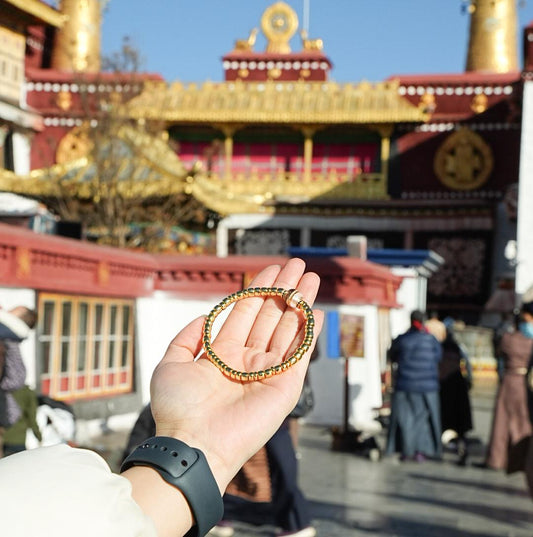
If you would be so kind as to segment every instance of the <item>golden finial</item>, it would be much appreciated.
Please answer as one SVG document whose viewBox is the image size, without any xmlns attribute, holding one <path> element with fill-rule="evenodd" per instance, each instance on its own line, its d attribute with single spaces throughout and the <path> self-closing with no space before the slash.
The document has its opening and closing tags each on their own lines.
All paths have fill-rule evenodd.
<svg viewBox="0 0 533 537">
<path fill-rule="evenodd" d="M 323 51 L 323 40 L 319 38 L 317 39 L 309 39 L 308 34 L 306 30 L 301 30 L 300 35 L 302 39 L 303 49 L 309 51 Z"/>
<path fill-rule="evenodd" d="M 57 32 L 51 59 L 52 68 L 73 72 L 99 72 L 101 68 L 100 59 L 101 6 L 101 2 L 97 0 L 60 0 L 60 11 L 69 18 Z"/>
<path fill-rule="evenodd" d="M 466 71 L 491 72 L 503 73 L 518 70 L 517 37 L 517 17 L 516 0 L 467 0 L 467 10 L 470 16 L 469 42 L 466 67 Z"/>
<path fill-rule="evenodd" d="M 295 33 L 298 27 L 298 18 L 294 10 L 287 4 L 283 2 L 277 2 L 266 9 L 261 20 L 261 27 L 268 40 L 267 48 L 267 52 L 278 53 L 287 53 L 291 52 L 289 42 Z"/>
<path fill-rule="evenodd" d="M 247 39 L 240 39 L 236 40 L 234 48 L 235 51 L 252 51 L 254 45 L 256 41 L 258 30 L 257 28 L 253 28 L 250 33 Z"/>
</svg>

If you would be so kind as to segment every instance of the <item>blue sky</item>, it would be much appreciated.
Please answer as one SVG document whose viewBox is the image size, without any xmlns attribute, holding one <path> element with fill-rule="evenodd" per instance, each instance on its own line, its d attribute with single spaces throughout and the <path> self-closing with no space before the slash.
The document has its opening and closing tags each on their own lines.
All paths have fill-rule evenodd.
<svg viewBox="0 0 533 537">
<path fill-rule="evenodd" d="M 309 0 L 309 37 L 323 39 L 325 52 L 333 63 L 331 78 L 339 82 L 378 81 L 394 74 L 456 73 L 464 71 L 468 34 L 469 15 L 461 13 L 462 0 Z M 201 82 L 222 80 L 223 75 L 221 57 L 232 50 L 235 39 L 245 38 L 253 27 L 259 27 L 262 12 L 276 0 L 142 0 L 110 0 L 105 11 L 102 29 L 102 51 L 104 55 L 119 50 L 124 36 L 128 36 L 143 58 L 143 71 L 159 73 L 169 82 L 176 80 Z M 519 22 L 519 39 L 518 50 L 520 55 L 523 27 L 533 21 L 533 0 L 527 0 L 518 8 Z M 286 0 L 297 13 L 301 24 L 303 19 L 304 0 Z M 261 35 L 257 41 L 255 50 L 264 50 L 265 42 Z M 293 50 L 300 50 L 299 38 L 294 38 Z"/>
</svg>

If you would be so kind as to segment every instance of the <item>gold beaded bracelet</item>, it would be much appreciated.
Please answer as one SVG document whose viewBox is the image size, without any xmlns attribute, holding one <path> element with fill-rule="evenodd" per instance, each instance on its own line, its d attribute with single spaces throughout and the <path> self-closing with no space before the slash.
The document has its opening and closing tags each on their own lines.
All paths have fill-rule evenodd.
<svg viewBox="0 0 533 537">
<path fill-rule="evenodd" d="M 208 359 L 225 375 L 234 380 L 245 382 L 262 380 L 283 372 L 300 360 L 309 349 L 313 341 L 314 333 L 314 316 L 311 308 L 305 301 L 301 293 L 296 289 L 287 289 L 272 287 L 256 287 L 242 290 L 232 294 L 223 299 L 219 304 L 214 307 L 204 321 L 203 332 L 203 347 Z M 279 364 L 263 370 L 248 372 L 239 371 L 230 367 L 221 360 L 214 351 L 211 345 L 211 332 L 214 321 L 219 314 L 233 303 L 242 299 L 253 297 L 277 297 L 282 297 L 289 307 L 301 310 L 305 317 L 305 333 L 302 343 L 288 358 Z"/>
</svg>

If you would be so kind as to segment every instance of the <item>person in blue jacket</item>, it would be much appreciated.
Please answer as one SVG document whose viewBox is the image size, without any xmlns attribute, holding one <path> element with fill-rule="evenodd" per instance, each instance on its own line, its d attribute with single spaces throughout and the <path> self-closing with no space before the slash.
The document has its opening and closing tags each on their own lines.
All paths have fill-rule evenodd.
<svg viewBox="0 0 533 537">
<path fill-rule="evenodd" d="M 411 314 L 411 326 L 406 332 L 393 340 L 389 352 L 389 357 L 395 370 L 394 379 L 394 391 L 391 404 L 391 413 L 387 439 L 386 454 L 401 453 L 401 460 L 414 460 L 422 463 L 427 457 L 439 458 L 442 454 L 439 391 L 439 365 L 442 355 L 442 349 L 439 341 L 424 328 L 425 317 L 423 312 L 415 309 Z"/>
</svg>

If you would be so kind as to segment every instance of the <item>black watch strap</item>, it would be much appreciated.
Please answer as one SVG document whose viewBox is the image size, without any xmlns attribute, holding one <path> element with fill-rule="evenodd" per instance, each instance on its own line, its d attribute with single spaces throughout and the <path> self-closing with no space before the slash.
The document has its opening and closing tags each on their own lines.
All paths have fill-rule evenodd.
<svg viewBox="0 0 533 537">
<path fill-rule="evenodd" d="M 192 511 L 196 523 L 186 535 L 186 537 L 204 537 L 212 527 L 216 525 L 223 516 L 224 507 L 220 492 L 203 452 L 171 437 L 158 436 L 147 439 L 132 452 L 122 463 L 121 472 L 135 466 L 148 466 L 154 469 L 162 476 L 164 480 L 177 487 L 186 498 Z"/>
</svg>

